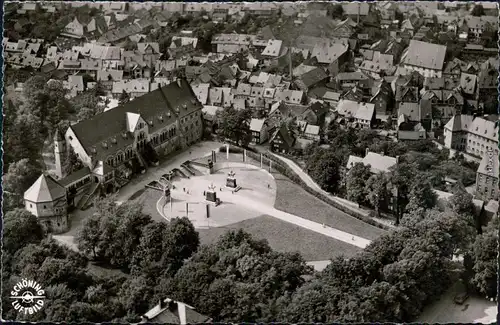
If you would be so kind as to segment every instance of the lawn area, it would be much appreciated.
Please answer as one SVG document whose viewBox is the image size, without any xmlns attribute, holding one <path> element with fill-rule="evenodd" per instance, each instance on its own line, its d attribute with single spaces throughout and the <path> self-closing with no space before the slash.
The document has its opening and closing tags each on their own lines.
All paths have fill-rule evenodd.
<svg viewBox="0 0 500 325">
<path fill-rule="evenodd" d="M 132 196 L 131 200 L 136 200 L 143 203 L 143 212 L 146 214 L 151 216 L 153 220 L 160 222 L 164 222 L 166 220 L 157 212 L 156 204 L 162 194 L 160 191 L 155 190 L 147 188 L 148 189 L 141 190 L 136 193 Z"/>
<path fill-rule="evenodd" d="M 357 247 L 314 232 L 266 215 L 250 219 L 224 227 L 207 229 L 198 229 L 200 236 L 200 240 L 202 244 L 208 244 L 216 242 L 219 237 L 227 231 L 232 229 L 236 230 L 240 228 L 249 233 L 256 239 L 266 239 L 274 250 L 282 252 L 293 252 L 298 251 L 303 257 L 307 261 L 327 260 L 336 256 L 343 254 L 347 257 L 353 256 L 362 249 Z"/>
<path fill-rule="evenodd" d="M 286 177 L 278 173 L 273 172 L 277 186 L 277 190 L 275 208 L 288 213 L 316 222 L 324 224 L 336 229 L 371 240 L 375 239 L 386 232 L 385 230 L 372 226 L 341 211 L 310 194 Z"/>
</svg>

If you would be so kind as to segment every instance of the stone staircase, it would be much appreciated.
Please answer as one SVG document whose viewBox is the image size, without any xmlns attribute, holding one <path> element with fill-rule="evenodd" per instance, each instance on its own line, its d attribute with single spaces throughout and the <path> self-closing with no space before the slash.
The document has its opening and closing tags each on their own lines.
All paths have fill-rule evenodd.
<svg viewBox="0 0 500 325">
<path fill-rule="evenodd" d="M 90 200 L 95 194 L 98 188 L 100 187 L 100 183 L 93 183 L 87 190 L 85 194 L 81 197 L 76 207 L 81 210 L 85 210 L 87 207 Z"/>
</svg>

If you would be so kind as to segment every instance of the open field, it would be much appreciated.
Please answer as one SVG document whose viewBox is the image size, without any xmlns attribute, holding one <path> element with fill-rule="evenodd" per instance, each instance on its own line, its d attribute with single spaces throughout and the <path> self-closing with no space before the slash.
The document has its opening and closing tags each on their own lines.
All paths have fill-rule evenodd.
<svg viewBox="0 0 500 325">
<path fill-rule="evenodd" d="M 348 257 L 352 256 L 362 249 L 357 247 L 314 232 L 269 216 L 261 216 L 256 218 L 250 219 L 224 227 L 219 228 L 199 229 L 200 239 L 202 244 L 208 244 L 216 242 L 220 235 L 231 229 L 235 230 L 242 229 L 250 234 L 256 239 L 266 239 L 274 250 L 282 252 L 293 252 L 298 251 L 303 257 L 307 261 L 326 260 L 342 254 Z"/>
<path fill-rule="evenodd" d="M 275 208 L 301 217 L 313 221 L 324 224 L 333 228 L 353 234 L 371 240 L 375 239 L 386 232 L 379 228 L 372 226 L 341 211 L 333 207 L 310 194 L 304 190 L 298 185 L 294 183 L 286 177 L 278 173 L 273 173 L 277 186 L 277 190 Z"/>
</svg>

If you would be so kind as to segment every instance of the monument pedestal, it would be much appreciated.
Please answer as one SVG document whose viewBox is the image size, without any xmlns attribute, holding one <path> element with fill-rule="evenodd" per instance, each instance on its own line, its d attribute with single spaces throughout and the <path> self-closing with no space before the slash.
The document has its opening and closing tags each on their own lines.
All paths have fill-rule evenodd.
<svg viewBox="0 0 500 325">
<path fill-rule="evenodd" d="M 221 202 L 219 198 L 217 198 L 217 193 L 214 191 L 216 190 L 210 190 L 206 192 L 206 196 L 205 198 L 207 203 L 211 204 L 215 206 L 218 206 Z"/>
<path fill-rule="evenodd" d="M 232 177 L 228 177 L 226 180 L 226 187 L 231 188 L 233 189 L 237 187 L 236 179 Z"/>
<path fill-rule="evenodd" d="M 236 179 L 235 177 L 235 173 L 231 171 L 228 176 L 226 180 L 226 188 L 227 188 L 235 192 L 239 191 L 241 188 L 241 187 L 237 185 Z"/>
</svg>

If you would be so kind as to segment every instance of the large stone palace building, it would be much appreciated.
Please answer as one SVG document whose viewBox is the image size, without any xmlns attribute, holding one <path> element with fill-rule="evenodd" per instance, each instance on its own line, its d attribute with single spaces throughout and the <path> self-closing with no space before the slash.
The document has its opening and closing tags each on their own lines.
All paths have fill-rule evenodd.
<svg viewBox="0 0 500 325">
<path fill-rule="evenodd" d="M 50 177 L 51 184 L 54 182 L 64 189 L 67 203 L 72 204 L 77 195 L 83 195 L 75 206 L 82 207 L 99 190 L 105 193 L 110 193 L 127 183 L 132 174 L 145 171 L 148 165 L 156 165 L 160 156 L 164 156 L 189 145 L 201 139 L 203 130 L 202 121 L 202 105 L 198 100 L 189 83 L 183 79 L 178 80 L 117 107 L 70 126 L 63 135 L 57 132 L 54 138 L 57 180 Z M 62 167 L 65 155 L 70 146 L 85 167 L 69 175 L 64 175 Z M 43 196 L 46 186 L 38 186 L 27 191 L 25 195 L 26 207 L 29 203 L 29 198 Z M 49 179 L 45 175 L 43 179 Z"/>
</svg>

